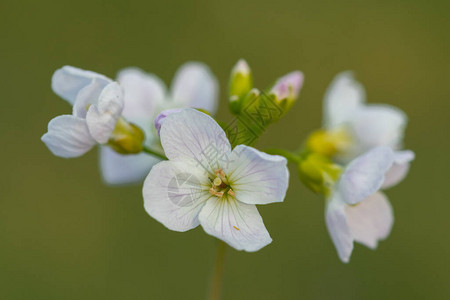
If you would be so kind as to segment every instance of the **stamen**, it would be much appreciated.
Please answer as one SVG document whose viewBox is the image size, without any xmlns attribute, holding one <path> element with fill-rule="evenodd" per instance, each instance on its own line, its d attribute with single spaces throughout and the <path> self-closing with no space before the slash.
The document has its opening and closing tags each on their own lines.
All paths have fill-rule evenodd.
<svg viewBox="0 0 450 300">
<path fill-rule="evenodd" d="M 226 175 L 224 171 L 221 169 L 219 169 L 215 171 L 215 173 L 218 177 L 219 175 L 222 180 L 225 179 Z"/>
<path fill-rule="evenodd" d="M 228 192 L 228 194 L 234 198 L 235 198 L 235 194 L 233 190 L 231 189 L 229 189 Z"/>
</svg>

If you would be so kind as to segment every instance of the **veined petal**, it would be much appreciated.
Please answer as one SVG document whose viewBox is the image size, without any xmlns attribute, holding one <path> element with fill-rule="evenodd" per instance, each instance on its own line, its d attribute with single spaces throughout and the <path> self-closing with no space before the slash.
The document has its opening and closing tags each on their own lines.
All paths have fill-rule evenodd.
<svg viewBox="0 0 450 300">
<path fill-rule="evenodd" d="M 123 108 L 123 95 L 122 90 L 118 83 L 114 82 L 104 88 L 99 97 L 98 103 L 89 107 L 86 118 L 90 134 L 98 143 L 103 144 L 107 142 L 116 124 L 117 120 L 121 115 Z"/>
<path fill-rule="evenodd" d="M 396 151 L 394 157 L 394 163 L 385 176 L 385 180 L 382 186 L 382 189 L 386 189 L 396 185 L 403 180 L 406 176 L 409 170 L 411 160 L 414 160 L 415 156 L 414 152 L 407 150 L 403 151 Z"/>
<path fill-rule="evenodd" d="M 231 150 L 230 144 L 222 128 L 209 116 L 194 109 L 187 108 L 177 113 L 173 113 L 167 116 L 161 126 L 160 132 L 161 142 L 166 156 L 171 160 L 187 160 L 211 173 L 218 169 L 226 161 Z"/>
<path fill-rule="evenodd" d="M 395 149 L 401 146 L 407 121 L 407 117 L 405 113 L 399 109 L 388 105 L 366 105 L 355 112 L 350 124 L 352 130 L 358 144 L 359 152 L 362 153 L 374 147 L 381 146 L 388 146 Z"/>
<path fill-rule="evenodd" d="M 348 263 L 353 249 L 353 237 L 347 222 L 347 219 L 345 210 L 346 204 L 341 200 L 341 196 L 336 192 L 327 203 L 325 211 L 325 218 L 326 224 L 328 231 L 338 253 L 338 255 L 342 262 Z"/>
<path fill-rule="evenodd" d="M 176 73 L 171 86 L 172 98 L 183 106 L 203 109 L 214 115 L 218 106 L 218 98 L 219 88 L 217 80 L 209 68 L 209 67 L 202 63 L 196 62 L 188 62 L 181 66 Z"/>
<path fill-rule="evenodd" d="M 81 89 L 87 85 L 94 79 L 98 80 L 98 81 L 103 87 L 113 81 L 103 75 L 90 71 L 84 70 L 70 66 L 65 66 L 55 71 L 52 77 L 52 88 L 55 93 L 73 105 L 75 102 L 78 93 Z"/>
<path fill-rule="evenodd" d="M 269 155 L 247 146 L 243 145 L 237 145 L 233 150 L 226 163 L 223 167 L 226 174 L 237 199 L 243 203 L 252 204 L 266 204 L 274 202 L 283 202 L 289 182 L 289 172 L 287 168 L 287 162 L 285 158 L 277 155 Z"/>
<path fill-rule="evenodd" d="M 104 146 L 100 148 L 100 168 L 103 179 L 107 184 L 114 185 L 132 184 L 142 182 L 148 174 L 153 165 L 161 161 L 159 158 L 143 153 L 132 155 L 121 155 L 108 147 Z"/>
<path fill-rule="evenodd" d="M 221 198 L 215 197 L 211 198 L 202 209 L 199 216 L 200 223 L 205 231 L 205 232 L 222 240 L 231 246 L 238 250 L 244 250 L 250 252 L 257 251 L 272 242 L 272 240 L 255 205 L 245 204 L 225 196 Z"/>
<path fill-rule="evenodd" d="M 392 149 L 388 147 L 377 147 L 358 157 L 352 161 L 344 171 L 338 183 L 338 189 L 342 197 L 343 201 L 349 204 L 355 204 L 365 199 L 373 194 L 380 189 L 384 181 L 386 173 L 392 165 L 394 161 L 394 154 Z"/>
<path fill-rule="evenodd" d="M 355 241 L 360 243 L 372 249 L 376 248 L 379 240 L 385 239 L 391 231 L 394 220 L 393 211 L 391 206 L 388 200 L 384 194 L 380 192 L 377 192 L 363 201 L 353 206 L 347 205 L 345 209 L 347 216 L 347 222 Z"/>
<path fill-rule="evenodd" d="M 154 74 L 149 74 L 137 68 L 127 68 L 120 71 L 117 77 L 117 81 L 121 84 L 124 92 L 124 104 L 123 115 L 127 120 L 140 125 L 139 122 L 143 119 L 150 119 L 154 118 L 158 108 L 166 99 L 166 95 L 167 93 L 165 84 Z"/>
<path fill-rule="evenodd" d="M 90 106 L 98 103 L 99 98 L 104 88 L 104 86 L 102 82 L 94 78 L 93 80 L 80 90 L 77 96 L 73 106 L 73 115 L 84 119 L 86 118 L 87 112 Z"/>
<path fill-rule="evenodd" d="M 184 162 L 164 161 L 154 165 L 144 183 L 143 190 L 144 206 L 148 214 L 168 228 L 175 231 L 187 231 L 199 225 L 198 214 L 208 199 L 215 197 L 208 192 L 210 184 L 207 174 L 201 169 Z"/>
<path fill-rule="evenodd" d="M 333 80 L 326 92 L 324 102 L 324 127 L 330 129 L 340 125 L 343 123 L 348 122 L 355 110 L 358 109 L 365 100 L 365 91 L 363 86 L 359 82 L 355 80 L 352 72 L 347 71 L 338 74 Z"/>
<path fill-rule="evenodd" d="M 48 132 L 42 136 L 41 140 L 42 140 L 54 155 L 66 158 L 77 157 L 82 155 L 89 151 L 96 143 L 94 139 L 90 135 L 85 120 L 71 115 L 62 115 L 51 120 L 48 125 Z"/>
</svg>

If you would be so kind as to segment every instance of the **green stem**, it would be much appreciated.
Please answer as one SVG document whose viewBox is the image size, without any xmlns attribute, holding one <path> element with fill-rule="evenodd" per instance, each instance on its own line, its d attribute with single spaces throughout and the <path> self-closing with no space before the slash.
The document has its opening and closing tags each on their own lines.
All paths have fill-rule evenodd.
<svg viewBox="0 0 450 300">
<path fill-rule="evenodd" d="M 274 155 L 279 155 L 284 157 L 290 162 L 298 164 L 301 160 L 301 156 L 296 153 L 287 150 L 281 149 L 268 149 L 263 152 Z"/>
<path fill-rule="evenodd" d="M 148 148 L 144 146 L 142 150 L 144 152 L 151 155 L 156 156 L 164 160 L 168 160 L 168 159 L 165 155 L 158 152 L 152 149 Z"/>
<path fill-rule="evenodd" d="M 211 282 L 211 287 L 209 299 L 212 300 L 219 300 L 221 296 L 221 288 L 222 286 L 224 269 L 226 252 L 227 246 L 223 241 L 219 241 L 218 245 L 214 270 Z"/>
</svg>

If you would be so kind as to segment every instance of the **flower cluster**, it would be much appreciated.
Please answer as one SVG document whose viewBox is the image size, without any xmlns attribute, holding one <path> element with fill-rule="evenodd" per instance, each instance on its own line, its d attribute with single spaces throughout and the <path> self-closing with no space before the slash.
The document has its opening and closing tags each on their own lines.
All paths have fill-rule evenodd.
<svg viewBox="0 0 450 300">
<path fill-rule="evenodd" d="M 186 231 L 201 225 L 205 232 L 223 241 L 238 250 L 257 251 L 272 241 L 256 206 L 284 201 L 289 182 L 288 161 L 296 164 L 300 180 L 309 188 L 325 197 L 325 222 L 340 259 L 348 263 L 355 241 L 372 248 L 389 235 L 394 221 L 392 208 L 383 190 L 399 183 L 406 175 L 415 153 L 402 149 L 406 115 L 399 109 L 386 105 L 365 104 L 364 89 L 349 72 L 338 74 L 325 95 L 323 127 L 309 136 L 298 151 L 292 152 L 280 149 L 260 151 L 250 146 L 269 125 L 280 120 L 293 106 L 303 85 L 303 74 L 298 70 L 281 77 L 266 89 L 254 88 L 251 69 L 244 60 L 240 60 L 231 71 L 228 93 L 229 107 L 235 119 L 225 125 L 213 118 L 217 110 L 219 90 L 217 80 L 206 65 L 196 62 L 187 62 L 177 71 L 169 91 L 158 77 L 136 68 L 129 68 L 119 72 L 116 81 L 100 74 L 68 66 L 55 71 L 52 80 L 53 91 L 73 106 L 72 114 L 59 116 L 50 121 L 42 140 L 54 155 L 66 158 L 79 157 L 99 144 L 101 174 L 107 184 L 143 183 L 144 207 L 148 214 L 172 231 Z M 237 134 L 238 138 L 231 138 L 232 134 Z"/>
</svg>

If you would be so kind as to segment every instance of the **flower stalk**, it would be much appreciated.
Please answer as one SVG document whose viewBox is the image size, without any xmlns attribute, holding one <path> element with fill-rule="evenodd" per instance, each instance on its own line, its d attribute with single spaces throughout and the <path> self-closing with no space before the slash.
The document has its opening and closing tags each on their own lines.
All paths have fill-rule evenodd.
<svg viewBox="0 0 450 300">
<path fill-rule="evenodd" d="M 223 279 L 225 262 L 226 252 L 227 246 L 225 242 L 219 240 L 214 268 L 212 277 L 211 278 L 211 285 L 210 294 L 208 299 L 213 300 L 219 300 L 221 297 L 221 291 L 223 283 Z"/>
</svg>

